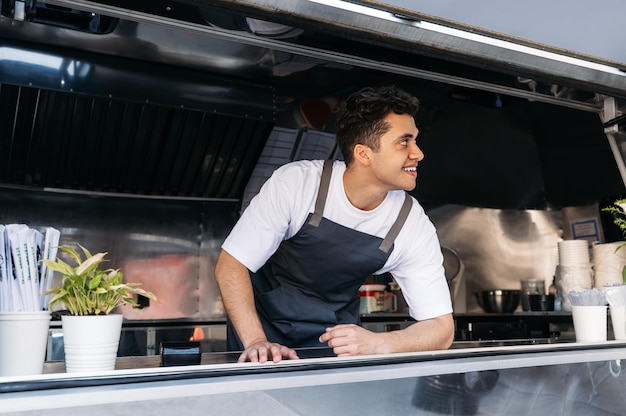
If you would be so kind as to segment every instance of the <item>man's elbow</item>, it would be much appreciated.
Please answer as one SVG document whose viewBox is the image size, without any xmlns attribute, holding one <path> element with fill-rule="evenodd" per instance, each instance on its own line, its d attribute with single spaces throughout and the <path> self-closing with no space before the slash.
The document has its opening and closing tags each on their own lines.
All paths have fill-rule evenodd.
<svg viewBox="0 0 626 416">
<path fill-rule="evenodd" d="M 443 344 L 442 349 L 448 349 L 451 347 L 454 340 L 454 330 L 450 331 L 449 337 L 445 340 Z"/>
<path fill-rule="evenodd" d="M 450 314 L 440 317 L 440 322 L 444 329 L 442 330 L 443 335 L 441 343 L 441 349 L 446 349 L 450 348 L 453 342 L 454 338 L 454 321 L 452 315 L 453 314 Z"/>
</svg>

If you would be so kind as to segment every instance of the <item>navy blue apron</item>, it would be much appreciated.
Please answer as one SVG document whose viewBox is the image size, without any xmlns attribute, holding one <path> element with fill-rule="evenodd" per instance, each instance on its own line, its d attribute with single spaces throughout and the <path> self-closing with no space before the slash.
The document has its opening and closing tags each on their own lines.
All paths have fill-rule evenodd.
<svg viewBox="0 0 626 416">
<path fill-rule="evenodd" d="M 310 213 L 303 227 L 291 238 L 282 242 L 277 250 L 259 271 L 251 274 L 257 311 L 268 340 L 293 348 L 323 346 L 318 339 L 325 329 L 338 324 L 359 323 L 359 312 L 360 300 L 358 290 L 365 278 L 383 267 L 393 249 L 393 243 L 409 214 L 412 204 L 410 196 L 406 194 L 405 200 L 396 220 L 384 239 L 337 224 L 323 217 L 323 213 L 332 171 L 332 161 L 325 161 L 314 213 Z M 243 347 L 229 320 L 227 327 L 227 342 L 229 350 L 242 351 Z"/>
</svg>

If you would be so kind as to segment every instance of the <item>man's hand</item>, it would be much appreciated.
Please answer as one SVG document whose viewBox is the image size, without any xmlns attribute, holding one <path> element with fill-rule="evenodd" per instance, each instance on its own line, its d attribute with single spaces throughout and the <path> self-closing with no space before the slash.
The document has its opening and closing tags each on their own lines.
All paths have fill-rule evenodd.
<svg viewBox="0 0 626 416">
<path fill-rule="evenodd" d="M 280 362 L 283 358 L 294 359 L 299 358 L 294 350 L 278 344 L 268 342 L 255 308 L 253 291 L 248 269 L 240 262 L 226 251 L 222 250 L 216 264 L 215 275 L 225 308 L 232 323 L 241 341 L 247 346 L 237 361 L 242 362 L 248 361 L 264 363 L 270 359 L 274 362 Z"/>
<path fill-rule="evenodd" d="M 319 342 L 327 342 L 337 356 L 345 356 L 410 352 L 437 350 L 450 348 L 454 335 L 454 322 L 451 314 L 447 314 L 414 323 L 403 329 L 389 332 L 374 333 L 354 324 L 342 324 L 327 328 L 325 333 L 319 337 Z"/>
<path fill-rule="evenodd" d="M 239 363 L 248 361 L 253 362 L 266 363 L 270 357 L 272 361 L 276 363 L 280 362 L 283 358 L 295 360 L 299 359 L 297 353 L 292 349 L 279 344 L 266 341 L 257 341 L 248 346 L 239 357 L 238 361 Z"/>
<path fill-rule="evenodd" d="M 386 352 L 385 341 L 384 337 L 380 334 L 369 331 L 357 325 L 351 324 L 342 324 L 327 328 L 325 333 L 320 336 L 319 341 L 323 343 L 328 343 L 329 347 L 333 348 L 333 352 L 338 356 L 348 356 L 373 354 Z"/>
</svg>

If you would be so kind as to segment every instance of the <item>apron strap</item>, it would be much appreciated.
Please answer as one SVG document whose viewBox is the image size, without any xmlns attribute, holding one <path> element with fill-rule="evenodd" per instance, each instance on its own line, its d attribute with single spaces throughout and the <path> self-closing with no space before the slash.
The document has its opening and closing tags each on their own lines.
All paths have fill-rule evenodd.
<svg viewBox="0 0 626 416">
<path fill-rule="evenodd" d="M 405 192 L 405 199 L 397 218 L 380 245 L 379 249 L 387 254 L 391 248 L 393 244 L 395 239 L 401 230 L 409 214 L 412 207 L 412 200 L 409 194 Z"/>
<path fill-rule="evenodd" d="M 309 224 L 315 227 L 318 227 L 321 221 L 328 193 L 329 186 L 332 173 L 333 160 L 325 160 L 324 163 L 322 172 L 320 185 L 315 205 L 315 209 L 313 214 L 310 219 Z"/>
<path fill-rule="evenodd" d="M 325 160 L 323 167 L 322 174 L 314 211 L 309 221 L 310 226 L 318 227 L 322 219 L 325 205 L 328 194 L 329 186 L 332 173 L 333 160 Z M 381 243 L 379 249 L 387 254 L 392 246 L 397 236 L 403 227 L 412 207 L 412 200 L 409 194 L 405 192 L 405 199 L 400 211 L 396 220 Z"/>
</svg>

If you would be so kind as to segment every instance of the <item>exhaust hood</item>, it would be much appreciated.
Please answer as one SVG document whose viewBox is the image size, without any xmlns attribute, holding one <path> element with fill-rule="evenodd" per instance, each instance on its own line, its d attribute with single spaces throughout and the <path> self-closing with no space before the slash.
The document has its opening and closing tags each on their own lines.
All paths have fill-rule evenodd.
<svg viewBox="0 0 626 416">
<path fill-rule="evenodd" d="M 24 13 L 31 21 L 17 21 L 6 16 L 8 2 L 2 2 L 0 50 L 0 181 L 3 185 L 68 192 L 101 193 L 164 198 L 239 199 L 275 122 L 275 90 L 268 82 L 267 51 L 219 40 L 203 43 L 214 65 L 223 65 L 222 71 L 200 71 L 203 62 L 184 68 L 166 63 L 168 43 L 159 41 L 169 36 L 175 44 L 177 35 L 157 27 L 101 16 L 97 20 L 106 24 L 80 26 L 87 21 L 84 13 L 37 3 L 35 11 Z M 247 76 L 239 78 L 225 75 L 229 72 L 239 71 Z M 101 28 L 91 32 L 88 27 Z"/>
<path fill-rule="evenodd" d="M 295 116 L 306 102 L 339 101 L 360 87 L 391 82 L 420 96 L 427 120 L 420 143 L 428 157 L 421 166 L 416 196 L 425 203 L 508 208 L 541 208 L 585 203 L 623 191 L 598 114 L 603 110 L 600 94 L 625 93 L 626 78 L 620 73 L 604 73 L 558 61 L 550 61 L 549 72 L 541 69 L 546 59 L 511 50 L 500 56 L 497 48 L 426 29 L 414 17 L 383 10 L 389 20 L 333 8 L 321 1 L 283 2 L 267 0 L 143 2 L 131 0 L 51 0 L 44 2 L 1 1 L 0 22 L 0 185 L 42 189 L 165 198 L 246 199 L 245 188 L 271 134 L 276 128 L 303 129 Z M 39 7 L 34 15 L 26 10 L 18 17 L 10 6 L 19 4 Z M 324 132 L 333 133 L 332 113 L 328 123 L 319 123 Z"/>
<path fill-rule="evenodd" d="M 115 193 L 143 196 L 210 199 L 214 198 L 239 199 L 274 124 L 268 121 L 190 109 L 102 98 L 2 83 L 0 89 L 0 181 L 4 184 L 58 190 Z"/>
</svg>

